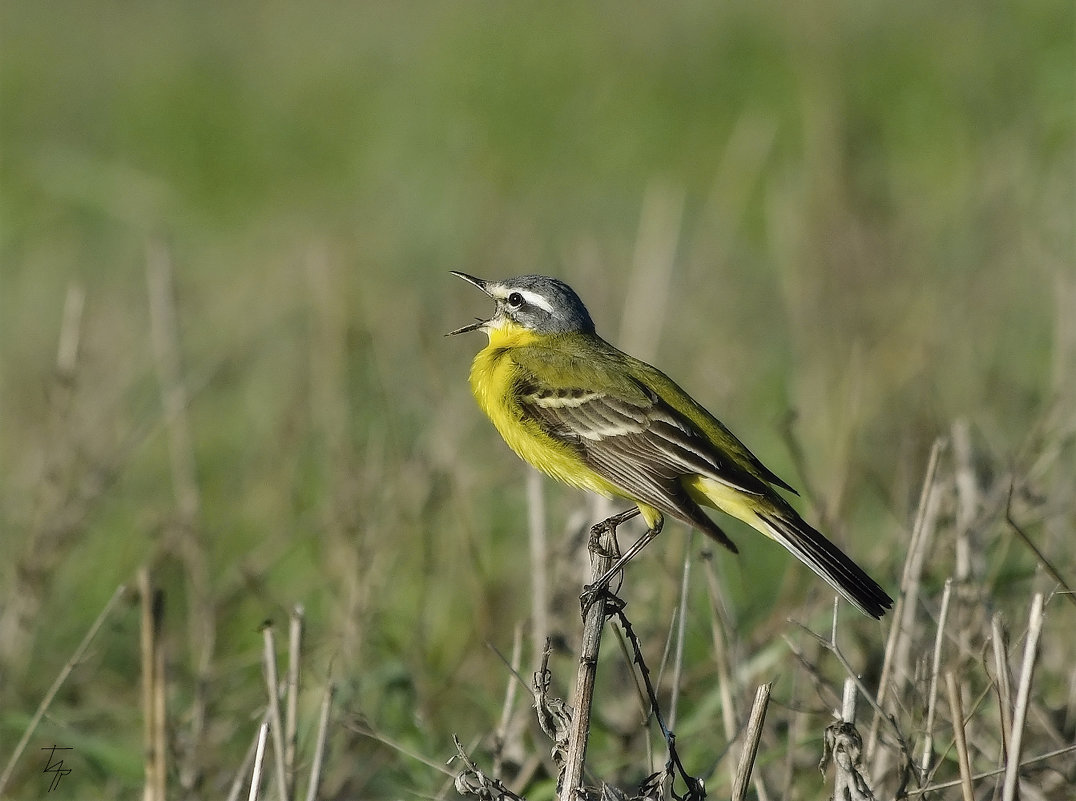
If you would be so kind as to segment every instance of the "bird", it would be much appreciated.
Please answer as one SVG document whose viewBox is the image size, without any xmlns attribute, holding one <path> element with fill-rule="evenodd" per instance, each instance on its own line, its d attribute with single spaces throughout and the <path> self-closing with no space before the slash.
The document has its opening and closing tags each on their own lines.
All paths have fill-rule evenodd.
<svg viewBox="0 0 1076 801">
<path fill-rule="evenodd" d="M 864 614 L 879 620 L 893 600 L 861 567 L 801 517 L 779 491 L 797 492 L 768 468 L 725 426 L 662 371 L 617 349 L 597 334 L 591 315 L 575 291 L 558 278 L 532 274 L 501 280 L 486 280 L 454 270 L 451 274 L 472 284 L 495 302 L 494 315 L 449 332 L 446 337 L 481 330 L 489 340 L 474 358 L 468 379 L 476 401 L 511 449 L 534 468 L 572 487 L 630 501 L 636 505 L 608 522 L 640 514 L 649 530 L 605 575 L 613 574 L 660 532 L 666 515 L 694 527 L 736 554 L 738 547 L 702 507 L 715 509 L 737 519 L 783 546 Z"/>
</svg>

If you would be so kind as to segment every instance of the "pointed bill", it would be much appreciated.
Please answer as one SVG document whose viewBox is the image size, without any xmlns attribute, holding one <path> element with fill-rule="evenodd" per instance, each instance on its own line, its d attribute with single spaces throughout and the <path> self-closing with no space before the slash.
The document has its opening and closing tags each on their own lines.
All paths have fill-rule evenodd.
<svg viewBox="0 0 1076 801">
<path fill-rule="evenodd" d="M 470 283 L 478 288 L 488 295 L 490 294 L 487 288 L 488 282 L 482 279 L 457 271 L 450 271 L 452 275 L 460 278 Z M 479 319 L 475 323 L 469 324 L 449 332 L 444 336 L 451 336 L 472 331 L 481 330 L 490 321 Z"/>
</svg>

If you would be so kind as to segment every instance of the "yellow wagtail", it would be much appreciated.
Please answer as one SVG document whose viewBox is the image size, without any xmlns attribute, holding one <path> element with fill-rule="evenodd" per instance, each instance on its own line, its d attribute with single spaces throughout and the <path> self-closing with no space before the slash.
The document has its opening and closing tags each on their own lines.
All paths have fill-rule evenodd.
<svg viewBox="0 0 1076 801">
<path fill-rule="evenodd" d="M 801 517 L 774 488 L 796 491 L 767 468 L 722 424 L 661 371 L 618 350 L 597 335 L 590 314 L 575 292 L 562 281 L 537 274 L 491 282 L 453 271 L 488 295 L 497 304 L 493 317 L 460 328 L 450 334 L 482 330 L 490 341 L 474 358 L 469 381 L 477 401 L 507 443 L 526 462 L 567 485 L 634 502 L 637 508 L 615 518 L 619 521 L 640 512 L 649 530 L 616 564 L 605 580 L 659 533 L 666 514 L 701 530 L 735 553 L 738 548 L 702 510 L 699 504 L 723 511 L 778 542 L 865 614 L 879 619 L 892 604 L 892 598 L 852 560 Z"/>
</svg>

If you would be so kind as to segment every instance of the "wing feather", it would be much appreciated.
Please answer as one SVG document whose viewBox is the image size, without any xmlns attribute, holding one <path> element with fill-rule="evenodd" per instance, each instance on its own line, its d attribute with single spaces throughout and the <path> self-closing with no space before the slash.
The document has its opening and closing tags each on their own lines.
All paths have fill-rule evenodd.
<svg viewBox="0 0 1076 801">
<path fill-rule="evenodd" d="M 765 484 L 724 457 L 702 432 L 653 392 L 638 383 L 634 393 L 597 392 L 576 387 L 551 387 L 540 382 L 537 377 L 525 375 L 517 385 L 518 401 L 523 414 L 535 421 L 551 436 L 573 445 L 590 468 L 622 490 L 624 494 L 700 528 L 728 546 L 733 545 L 689 495 L 680 480 L 683 476 L 700 474 L 748 494 L 763 495 L 768 490 Z"/>
</svg>

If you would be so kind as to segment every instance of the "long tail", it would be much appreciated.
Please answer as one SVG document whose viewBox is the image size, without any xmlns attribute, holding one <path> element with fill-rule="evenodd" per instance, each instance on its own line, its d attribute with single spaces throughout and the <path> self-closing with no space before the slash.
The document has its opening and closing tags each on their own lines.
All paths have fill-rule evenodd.
<svg viewBox="0 0 1076 801">
<path fill-rule="evenodd" d="M 768 531 L 769 535 L 827 582 L 845 598 L 865 614 L 878 620 L 892 605 L 893 601 L 885 591 L 853 561 L 822 534 L 807 523 L 792 509 L 788 508 L 780 511 L 755 511 L 756 515 Z"/>
</svg>

